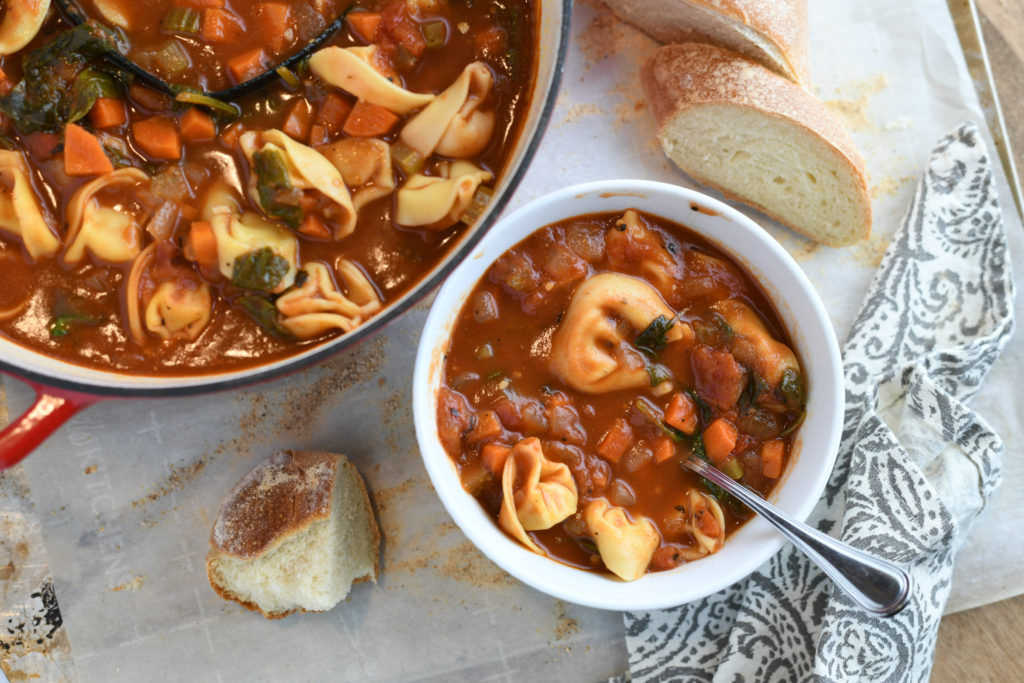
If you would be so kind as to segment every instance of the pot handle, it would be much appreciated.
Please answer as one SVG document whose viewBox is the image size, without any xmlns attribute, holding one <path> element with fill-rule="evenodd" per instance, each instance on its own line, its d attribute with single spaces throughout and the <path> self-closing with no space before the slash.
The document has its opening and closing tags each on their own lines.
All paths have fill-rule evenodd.
<svg viewBox="0 0 1024 683">
<path fill-rule="evenodd" d="M 0 470 L 6 469 L 18 463 L 64 423 L 80 410 L 97 401 L 96 397 L 46 387 L 32 383 L 36 393 L 36 399 L 32 406 L 19 417 L 14 419 L 0 434 Z"/>
</svg>

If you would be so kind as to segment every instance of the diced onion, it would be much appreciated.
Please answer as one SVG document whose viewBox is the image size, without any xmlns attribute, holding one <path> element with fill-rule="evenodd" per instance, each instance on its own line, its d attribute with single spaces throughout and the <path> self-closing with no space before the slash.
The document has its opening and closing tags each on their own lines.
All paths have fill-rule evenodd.
<svg viewBox="0 0 1024 683">
<path fill-rule="evenodd" d="M 159 72 L 163 75 L 170 78 L 174 78 L 183 74 L 190 68 L 191 64 L 189 57 L 182 46 L 175 39 L 169 41 L 153 55 L 153 60 Z"/>
<path fill-rule="evenodd" d="M 446 23 L 442 20 L 433 20 L 420 25 L 420 30 L 428 48 L 433 48 L 442 47 L 447 41 L 448 28 Z"/>
</svg>

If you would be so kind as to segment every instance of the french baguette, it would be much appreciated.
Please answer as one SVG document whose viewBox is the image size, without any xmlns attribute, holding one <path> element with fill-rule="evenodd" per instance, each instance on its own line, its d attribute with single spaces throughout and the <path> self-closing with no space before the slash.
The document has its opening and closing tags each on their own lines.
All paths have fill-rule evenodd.
<svg viewBox="0 0 1024 683">
<path fill-rule="evenodd" d="M 705 42 L 737 52 L 806 87 L 810 82 L 808 63 L 807 36 L 808 28 L 806 0 L 606 0 L 606 4 L 619 16 L 664 43 Z"/>
<path fill-rule="evenodd" d="M 867 238 L 870 232 L 871 210 L 863 162 L 847 132 L 828 108 L 801 87 L 739 54 L 705 44 L 685 44 L 660 47 L 643 65 L 640 78 L 658 127 L 658 137 L 665 153 L 679 168 L 703 184 L 717 188 L 727 196 L 752 205 L 782 223 L 820 243 L 831 246 L 846 246 Z"/>
</svg>

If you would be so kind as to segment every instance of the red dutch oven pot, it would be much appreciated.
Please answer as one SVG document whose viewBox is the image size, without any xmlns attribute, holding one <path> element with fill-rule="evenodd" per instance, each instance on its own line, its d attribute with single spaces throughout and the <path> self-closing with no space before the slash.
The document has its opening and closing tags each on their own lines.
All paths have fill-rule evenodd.
<svg viewBox="0 0 1024 683">
<path fill-rule="evenodd" d="M 555 105 L 569 40 L 571 0 L 544 0 L 541 5 L 536 75 L 522 130 L 509 157 L 491 203 L 478 221 L 461 235 L 459 242 L 426 277 L 402 297 L 388 304 L 381 313 L 360 328 L 281 361 L 248 369 L 214 374 L 166 377 L 132 375 L 83 367 L 55 359 L 0 337 L 0 371 L 29 383 L 37 393 L 32 406 L 0 433 L 0 470 L 16 464 L 78 411 L 101 400 L 184 396 L 224 391 L 282 376 L 318 362 L 339 351 L 364 341 L 432 291 L 469 252 L 495 222 L 521 179 L 536 151 Z"/>
</svg>

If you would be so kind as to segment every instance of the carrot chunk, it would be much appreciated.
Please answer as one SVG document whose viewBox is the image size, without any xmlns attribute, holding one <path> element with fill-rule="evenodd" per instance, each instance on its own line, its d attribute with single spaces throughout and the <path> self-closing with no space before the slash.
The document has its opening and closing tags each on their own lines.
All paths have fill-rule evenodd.
<svg viewBox="0 0 1024 683">
<path fill-rule="evenodd" d="M 385 29 L 392 37 L 414 57 L 422 56 L 427 47 L 419 26 L 418 22 L 410 16 L 407 4 L 404 0 L 394 0 L 383 10 L 382 17 Z"/>
<path fill-rule="evenodd" d="M 89 118 L 90 122 L 94 128 L 108 128 L 123 125 L 127 120 L 127 116 L 123 99 L 119 97 L 98 97 L 89 112 Z"/>
<path fill-rule="evenodd" d="M 332 235 L 330 231 L 327 227 L 319 218 L 314 215 L 307 215 L 297 230 L 302 234 L 310 237 L 322 239 L 330 239 Z"/>
<path fill-rule="evenodd" d="M 400 118 L 385 108 L 374 104 L 359 100 L 354 106 L 345 123 L 343 130 L 345 134 L 355 137 L 373 137 L 383 135 L 390 131 Z"/>
<path fill-rule="evenodd" d="M 245 28 L 240 18 L 232 12 L 224 9 L 216 8 L 211 8 L 203 10 L 202 17 L 200 35 L 203 40 L 210 42 L 233 42 L 244 36 Z"/>
<path fill-rule="evenodd" d="M 316 123 L 322 126 L 331 134 L 337 134 L 341 132 L 348 118 L 353 110 L 353 106 L 348 98 L 336 92 L 332 92 L 326 97 L 317 114 Z"/>
<path fill-rule="evenodd" d="M 280 54 L 285 50 L 294 38 L 295 31 L 292 25 L 289 5 L 281 2 L 264 2 L 258 6 L 259 31 L 265 45 L 275 54 Z"/>
<path fill-rule="evenodd" d="M 217 265 L 217 243 L 210 223 L 205 221 L 197 221 L 191 223 L 190 229 L 184 251 L 186 257 L 202 266 L 212 267 Z"/>
<path fill-rule="evenodd" d="M 187 141 L 193 141 L 210 140 L 214 138 L 216 133 L 216 127 L 213 118 L 208 114 L 194 107 L 188 110 L 182 117 L 180 121 L 180 128 L 182 138 Z"/>
<path fill-rule="evenodd" d="M 671 398 L 665 412 L 665 422 L 676 429 L 691 435 L 695 432 L 698 422 L 696 406 L 692 398 L 686 393 L 679 392 L 674 394 Z"/>
<path fill-rule="evenodd" d="M 260 74 L 265 69 L 266 55 L 262 48 L 256 48 L 237 55 L 227 61 L 228 68 L 237 83 L 241 83 L 250 79 Z"/>
<path fill-rule="evenodd" d="M 779 478 L 782 473 L 785 444 L 780 440 L 773 440 L 768 442 L 763 443 L 759 450 L 759 454 L 761 459 L 761 465 L 762 475 L 768 478 L 775 479 Z"/>
<path fill-rule="evenodd" d="M 132 129 L 135 145 L 146 154 L 154 159 L 173 160 L 180 159 L 182 152 L 182 142 L 174 120 L 166 117 L 156 116 L 154 117 L 132 123 Z"/>
<path fill-rule="evenodd" d="M 507 446 L 491 442 L 484 445 L 481 451 L 480 460 L 485 467 L 497 476 L 500 477 L 507 458 L 512 449 Z"/>
<path fill-rule="evenodd" d="M 311 104 L 303 97 L 298 97 L 289 110 L 284 122 L 281 127 L 284 133 L 295 140 L 304 141 L 308 139 L 313 119 L 313 109 Z"/>
<path fill-rule="evenodd" d="M 325 126 L 319 124 L 315 124 L 310 127 L 309 144 L 310 146 L 315 147 L 327 144 L 330 139 L 328 132 Z"/>
<path fill-rule="evenodd" d="M 380 14 L 375 12 L 354 12 L 347 16 L 348 22 L 353 32 L 360 38 L 366 42 L 374 42 L 377 38 L 381 26 L 382 18 Z"/>
<path fill-rule="evenodd" d="M 495 413 L 489 410 L 481 411 L 477 416 L 477 422 L 466 437 L 467 443 L 477 443 L 486 439 L 495 437 L 500 435 L 502 431 L 502 426 Z"/>
<path fill-rule="evenodd" d="M 603 458 L 613 463 L 618 463 L 627 450 L 633 443 L 633 435 L 632 430 L 628 422 L 622 418 L 617 418 L 598 444 L 595 451 Z"/>
<path fill-rule="evenodd" d="M 655 463 L 661 463 L 670 459 L 676 455 L 676 447 L 672 439 L 666 436 L 661 436 L 655 441 L 653 450 Z"/>
<path fill-rule="evenodd" d="M 728 460 L 736 443 L 738 436 L 738 432 L 735 426 L 724 418 L 717 418 L 702 432 L 706 455 L 716 467 L 723 467 Z"/>
<path fill-rule="evenodd" d="M 76 124 L 71 123 L 65 127 L 64 148 L 64 171 L 69 176 L 85 176 L 98 175 L 113 171 L 113 166 L 104 151 L 102 145 L 97 137 Z"/>
</svg>

